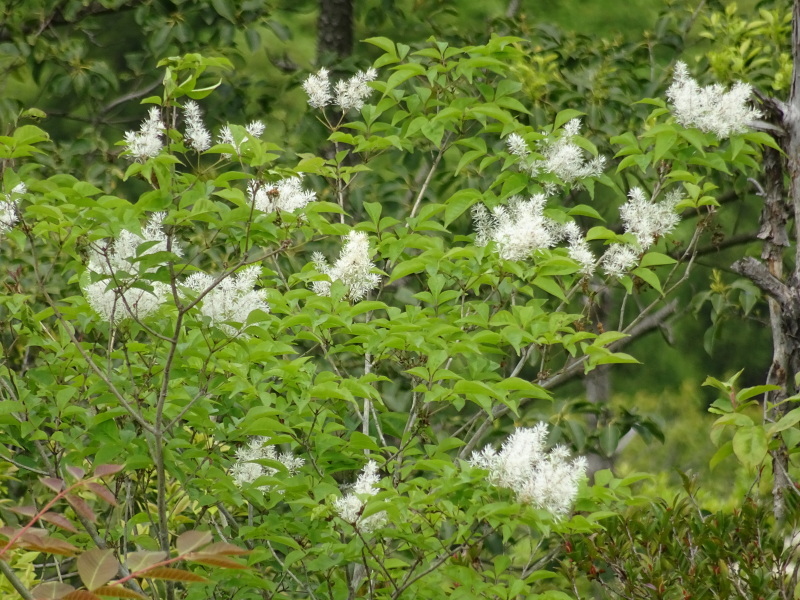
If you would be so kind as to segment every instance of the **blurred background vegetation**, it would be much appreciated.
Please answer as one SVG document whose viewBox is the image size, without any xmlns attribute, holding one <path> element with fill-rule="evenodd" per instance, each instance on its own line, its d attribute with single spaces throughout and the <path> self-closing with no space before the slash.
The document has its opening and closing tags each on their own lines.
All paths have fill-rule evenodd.
<svg viewBox="0 0 800 600">
<path fill-rule="evenodd" d="M 261 118 L 267 125 L 266 138 L 298 153 L 324 153 L 325 132 L 307 111 L 301 82 L 321 65 L 343 74 L 367 67 L 379 53 L 374 47 L 357 41 L 381 35 L 413 47 L 431 36 L 459 45 L 483 42 L 493 33 L 520 36 L 528 59 L 514 66 L 524 84 L 521 100 L 533 111 L 528 123 L 542 128 L 563 108 L 586 111 L 585 122 L 605 156 L 614 156 L 607 138 L 648 115 L 648 107 L 633 105 L 635 98 L 664 95 L 675 59 L 684 59 L 702 83 L 743 79 L 769 92 L 787 88 L 788 2 L 689 0 L 483 0 L 354 0 L 352 53 L 324 52 L 319 43 L 320 0 L 6 0 L 0 3 L 0 132 L 5 135 L 17 124 L 35 119 L 53 136 L 53 151 L 38 159 L 41 173 L 67 172 L 117 194 L 127 191 L 121 177 L 125 162 L 114 159 L 124 131 L 137 128 L 146 111 L 138 102 L 156 92 L 161 80 L 156 64 L 163 57 L 192 52 L 229 57 L 236 69 L 209 75 L 209 83 L 223 82 L 202 106 L 211 129 Z M 680 310 L 673 322 L 636 343 L 629 351 L 646 365 L 623 366 L 613 370 L 606 419 L 612 421 L 627 411 L 652 420 L 663 434 L 634 438 L 616 459 L 620 472 L 642 470 L 664 473 L 653 485 L 664 493 L 681 482 L 676 470 L 700 473 L 709 496 L 722 503 L 736 487 L 722 465 L 711 475 L 707 462 L 714 450 L 707 436 L 713 419 L 705 410 L 716 394 L 700 386 L 707 374 L 722 378 L 744 368 L 743 385 L 761 384 L 772 354 L 765 307 L 757 292 L 740 283 L 728 268 L 745 243 L 758 252 L 753 242 L 759 211 L 752 184 L 739 175 L 718 182 L 720 201 L 729 205 L 703 235 L 705 251 L 680 299 Z M 578 384 L 557 393 L 565 422 L 586 398 Z M 593 205 L 613 222 L 623 198 L 599 189 Z M 467 233 L 471 227 L 465 218 L 455 224 Z M 413 177 L 416 165 L 397 165 Z M 322 198 L 327 194 L 320 181 L 315 183 Z M 34 107 L 47 115 L 23 112 Z"/>
</svg>

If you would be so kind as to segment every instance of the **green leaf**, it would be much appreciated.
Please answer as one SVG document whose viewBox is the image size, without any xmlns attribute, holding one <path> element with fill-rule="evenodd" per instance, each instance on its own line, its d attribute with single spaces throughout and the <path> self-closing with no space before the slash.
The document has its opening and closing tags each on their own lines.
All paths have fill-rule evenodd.
<svg viewBox="0 0 800 600">
<path fill-rule="evenodd" d="M 710 460 L 709 465 L 712 470 L 723 460 L 729 456 L 733 453 L 733 445 L 731 441 L 728 441 L 719 448 L 715 453 Z"/>
<path fill-rule="evenodd" d="M 381 452 L 381 448 L 377 444 L 372 438 L 357 431 L 350 433 L 350 447 L 356 450 L 360 450 L 367 449 L 379 453 Z"/>
<path fill-rule="evenodd" d="M 758 425 L 747 427 L 743 427 L 737 430 L 732 441 L 733 451 L 741 463 L 749 469 L 754 469 L 762 463 L 767 454 L 768 448 L 768 442 L 765 430 L 762 426 Z"/>
<path fill-rule="evenodd" d="M 598 211 L 592 207 L 584 204 L 580 204 L 571 208 L 567 213 L 571 216 L 581 216 L 593 218 L 601 221 L 605 221 Z"/>
<path fill-rule="evenodd" d="M 480 199 L 483 197 L 479 190 L 469 188 L 457 191 L 451 197 L 446 200 L 445 205 L 446 206 L 444 224 L 448 226 L 459 217 L 468 209 Z"/>
<path fill-rule="evenodd" d="M 554 123 L 554 129 L 557 129 L 569 121 L 575 118 L 585 115 L 586 113 L 573 109 L 566 109 L 559 112 L 556 116 Z"/>
<path fill-rule="evenodd" d="M 365 42 L 373 45 L 396 57 L 397 55 L 395 45 L 393 41 L 385 37 L 373 37 L 362 40 Z"/>
<path fill-rule="evenodd" d="M 795 426 L 800 420 L 800 407 L 798 407 L 785 414 L 779 421 L 770 425 L 768 429 L 768 435 L 771 437 L 778 433 Z"/>
<path fill-rule="evenodd" d="M 423 271 L 427 265 L 427 261 L 420 257 L 415 257 L 417 258 L 408 259 L 402 262 L 393 270 L 388 283 L 391 283 L 406 276 Z"/>
<path fill-rule="evenodd" d="M 677 140 L 678 134 L 673 130 L 668 130 L 659 133 L 656 137 L 655 147 L 653 157 L 653 164 L 658 163 L 671 149 Z"/>
<path fill-rule="evenodd" d="M 642 258 L 640 264 L 641 267 L 648 267 L 672 264 L 676 263 L 678 261 L 667 255 L 656 252 L 647 252 Z"/>
<path fill-rule="evenodd" d="M 423 75 L 427 70 L 421 65 L 417 63 L 406 63 L 393 68 L 395 72 L 388 78 L 386 85 L 386 90 L 387 92 L 395 88 L 404 82 L 416 76 Z"/>
<path fill-rule="evenodd" d="M 231 8 L 232 3 L 227 0 L 212 0 L 212 5 L 217 13 L 225 19 L 235 24 L 236 22 L 235 16 L 232 11 Z"/>
<path fill-rule="evenodd" d="M 588 232 L 586 236 L 586 241 L 599 240 L 615 239 L 617 235 L 614 231 L 602 226 L 596 226 L 591 228 Z"/>
<path fill-rule="evenodd" d="M 479 105 L 471 108 L 470 111 L 479 115 L 483 115 L 489 117 L 506 124 L 513 122 L 513 117 L 507 111 L 492 103 Z"/>
<path fill-rule="evenodd" d="M 533 284 L 548 293 L 564 301 L 567 301 L 566 297 L 561 287 L 553 277 L 543 276 L 539 276 L 534 279 Z"/>
<path fill-rule="evenodd" d="M 664 293 L 663 292 L 660 281 L 657 275 L 652 271 L 646 268 L 638 267 L 632 271 L 632 274 L 639 277 L 660 293 Z"/>
</svg>

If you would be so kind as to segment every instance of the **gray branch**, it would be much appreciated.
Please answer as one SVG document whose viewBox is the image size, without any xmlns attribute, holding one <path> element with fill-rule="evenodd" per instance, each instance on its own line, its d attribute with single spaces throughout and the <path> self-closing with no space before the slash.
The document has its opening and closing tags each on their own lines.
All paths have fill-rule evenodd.
<svg viewBox="0 0 800 600">
<path fill-rule="evenodd" d="M 792 297 L 789 288 L 782 282 L 770 273 L 764 264 L 752 257 L 746 257 L 730 265 L 732 270 L 748 279 L 761 290 L 773 298 L 783 307 L 790 307 Z"/>
</svg>

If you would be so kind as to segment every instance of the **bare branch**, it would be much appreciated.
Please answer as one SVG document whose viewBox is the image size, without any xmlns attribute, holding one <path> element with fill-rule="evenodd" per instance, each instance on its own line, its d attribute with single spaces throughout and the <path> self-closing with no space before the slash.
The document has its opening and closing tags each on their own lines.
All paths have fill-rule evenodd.
<svg viewBox="0 0 800 600">
<path fill-rule="evenodd" d="M 792 298 L 790 289 L 782 282 L 771 274 L 765 265 L 756 259 L 751 257 L 746 257 L 731 264 L 731 269 L 735 272 L 747 278 L 761 290 L 776 300 L 783 306 L 790 306 Z"/>
</svg>

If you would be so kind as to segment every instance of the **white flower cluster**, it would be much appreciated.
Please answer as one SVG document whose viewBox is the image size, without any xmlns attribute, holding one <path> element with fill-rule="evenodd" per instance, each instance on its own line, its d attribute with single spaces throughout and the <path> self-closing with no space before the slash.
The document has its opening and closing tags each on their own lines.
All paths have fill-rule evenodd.
<svg viewBox="0 0 800 600">
<path fill-rule="evenodd" d="M 233 146 L 237 154 L 241 152 L 241 144 L 251 138 L 256 139 L 261 137 L 265 130 L 265 125 L 260 121 L 256 120 L 245 126 L 245 130 L 248 137 L 237 141 L 232 132 L 229 124 L 222 127 L 218 135 L 217 140 L 217 144 L 228 144 Z M 226 159 L 231 158 L 231 155 L 226 153 L 221 156 Z"/>
<path fill-rule="evenodd" d="M 363 533 L 369 533 L 384 526 L 388 520 L 385 511 L 378 512 L 365 518 L 361 517 L 367 499 L 371 496 L 377 494 L 379 490 L 376 486 L 380 480 L 377 463 L 371 459 L 364 468 L 353 487 L 351 492 L 335 501 L 334 507 L 340 518 L 351 524 Z"/>
<path fill-rule="evenodd" d="M 266 300 L 266 291 L 253 289 L 260 274 L 260 267 L 253 265 L 225 278 L 203 296 L 200 313 L 209 318 L 212 324 L 231 336 L 241 335 L 251 311 L 259 310 L 269 313 L 269 306 Z M 214 282 L 216 278 L 204 273 L 194 273 L 185 280 L 184 285 L 199 293 L 205 292 Z M 238 329 L 229 324 L 229 322 L 242 324 Z"/>
<path fill-rule="evenodd" d="M 675 212 L 675 208 L 681 199 L 681 192 L 676 189 L 671 191 L 662 203 L 656 203 L 647 199 L 644 192 L 641 188 L 635 187 L 629 191 L 629 200 L 619 210 L 626 231 L 633 234 L 636 238 L 638 245 L 644 250 L 651 246 L 658 237 L 668 234 L 675 228 L 681 217 Z"/>
<path fill-rule="evenodd" d="M 25 183 L 20 183 L 13 187 L 10 193 L 4 195 L 4 199 L 0 201 L 0 237 L 11 230 L 18 221 L 18 214 L 17 209 L 19 200 L 18 196 L 25 194 L 27 190 Z"/>
<path fill-rule="evenodd" d="M 580 272 L 586 275 L 592 275 L 597 261 L 582 233 L 576 223 L 571 221 L 563 225 L 562 232 L 568 243 L 568 255 L 580 265 Z"/>
<path fill-rule="evenodd" d="M 149 254 L 170 251 L 180 257 L 182 251 L 175 243 L 171 244 L 162 227 L 162 223 L 165 213 L 154 213 L 140 235 L 123 229 L 116 240 L 101 242 L 92 246 L 89 259 L 88 271 L 105 277 L 84 286 L 83 291 L 91 307 L 102 317 L 111 323 L 117 323 L 130 317 L 141 319 L 156 311 L 165 301 L 169 292 L 169 285 L 159 282 L 146 282 L 148 289 L 143 289 L 142 275 L 156 272 L 158 266 L 142 269 L 136 259 Z M 139 246 L 149 242 L 148 247 L 139 253 Z"/>
<path fill-rule="evenodd" d="M 587 463 L 583 456 L 570 461 L 567 448 L 558 446 L 546 452 L 547 424 L 540 423 L 532 428 L 519 428 L 505 441 L 500 452 L 489 446 L 480 452 L 474 452 L 470 460 L 471 466 L 488 469 L 490 484 L 511 489 L 516 493 L 517 501 L 548 511 L 557 519 L 564 517 L 571 509 L 577 494 L 579 484 L 585 474 Z"/>
<path fill-rule="evenodd" d="M 543 194 L 537 194 L 526 201 L 517 196 L 511 198 L 507 207 L 503 206 L 495 207 L 491 214 L 482 203 L 474 206 L 472 212 L 477 232 L 476 244 L 483 247 L 489 241 L 494 241 L 497 245 L 497 251 L 503 259 L 516 260 L 527 258 L 536 250 L 550 248 L 556 245 L 561 238 L 561 228 L 559 224 L 543 215 L 546 199 Z"/>
<path fill-rule="evenodd" d="M 185 136 L 186 140 L 193 149 L 198 152 L 202 152 L 211 147 L 211 135 L 204 125 L 201 112 L 197 102 L 190 100 L 184 104 L 184 116 L 186 123 L 186 129 Z"/>
<path fill-rule="evenodd" d="M 252 180 L 248 186 L 248 194 L 251 202 L 257 210 L 269 213 L 277 210 L 285 212 L 295 212 L 316 199 L 316 192 L 302 189 L 302 180 L 298 177 L 283 179 L 274 184 L 265 184 Z"/>
<path fill-rule="evenodd" d="M 377 71 L 370 67 L 367 71 L 359 72 L 348 80 L 339 80 L 334 87 L 335 93 L 335 102 L 343 112 L 353 109 L 358 110 L 362 108 L 367 97 L 371 94 L 372 90 L 367 84 L 377 78 Z M 316 75 L 310 75 L 302 85 L 308 96 L 308 104 L 315 108 L 322 108 L 330 104 L 334 100 L 334 96 L 331 92 L 331 84 L 329 78 L 329 71 L 322 67 Z"/>
<path fill-rule="evenodd" d="M 610 245 L 601 259 L 601 266 L 607 275 L 618 278 L 622 276 L 636 265 L 641 254 L 656 242 L 658 238 L 671 232 L 679 222 L 679 216 L 674 209 L 681 199 L 680 189 L 671 191 L 663 202 L 657 203 L 647 199 L 642 188 L 635 187 L 630 190 L 628 201 L 619 209 L 626 233 L 632 233 L 636 239 L 635 245 L 615 243 Z"/>
<path fill-rule="evenodd" d="M 305 460 L 290 453 L 284 453 L 278 454 L 273 446 L 266 446 L 267 439 L 262 437 L 255 437 L 250 439 L 248 445 L 239 448 L 236 452 L 237 461 L 231 469 L 230 474 L 234 482 L 238 487 L 242 488 L 252 483 L 262 476 L 272 476 L 277 473 L 277 469 L 254 462 L 264 459 L 280 462 L 285 466 L 290 475 L 294 475 L 304 464 Z M 265 492 L 270 491 L 270 486 L 266 485 L 258 487 L 260 491 Z"/>
<path fill-rule="evenodd" d="M 601 265 L 604 272 L 610 277 L 619 278 L 623 276 L 638 263 L 640 252 L 629 244 L 615 243 L 610 244 L 601 258 Z"/>
<path fill-rule="evenodd" d="M 727 93 L 720 84 L 701 87 L 689 74 L 687 65 L 679 61 L 675 67 L 673 83 L 665 93 L 673 105 L 673 113 L 677 121 L 685 127 L 695 127 L 705 132 L 713 132 L 719 139 L 724 139 L 733 134 L 742 133 L 748 130 L 748 123 L 761 117 L 762 113 L 747 104 L 753 90 L 750 85 L 738 81 Z"/>
<path fill-rule="evenodd" d="M 160 111 L 158 107 L 151 107 L 147 118 L 143 121 L 139 131 L 127 131 L 124 137 L 126 148 L 131 158 L 142 162 L 147 159 L 158 155 L 163 147 L 163 139 L 165 126 L 161 119 Z"/>
<path fill-rule="evenodd" d="M 544 159 L 532 159 L 530 150 L 524 139 L 519 134 L 511 134 L 506 141 L 510 153 L 521 158 L 521 168 L 528 171 L 532 177 L 544 172 L 553 174 L 566 183 L 571 183 L 577 180 L 602 174 L 605 167 L 605 157 L 601 156 L 590 160 L 586 160 L 582 149 L 571 140 L 579 134 L 581 125 L 580 119 L 572 119 L 566 124 L 560 137 L 554 141 L 546 140 L 539 144 L 539 149 Z"/>
<path fill-rule="evenodd" d="M 315 267 L 319 272 L 328 276 L 330 281 L 318 281 L 312 282 L 312 288 L 315 293 L 322 296 L 330 296 L 331 281 L 338 280 L 349 287 L 348 298 L 353 301 L 358 301 L 364 298 L 370 291 L 378 286 L 380 282 L 380 276 L 371 270 L 376 266 L 372 263 L 368 237 L 366 233 L 354 230 L 347 235 L 338 260 L 331 267 L 322 253 L 316 252 L 312 257 Z"/>
</svg>

